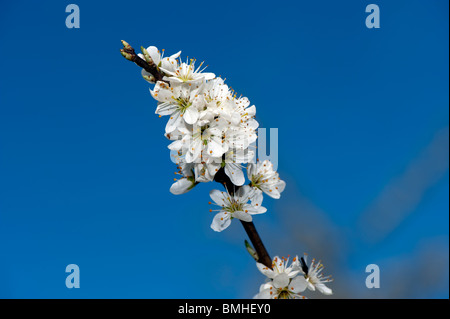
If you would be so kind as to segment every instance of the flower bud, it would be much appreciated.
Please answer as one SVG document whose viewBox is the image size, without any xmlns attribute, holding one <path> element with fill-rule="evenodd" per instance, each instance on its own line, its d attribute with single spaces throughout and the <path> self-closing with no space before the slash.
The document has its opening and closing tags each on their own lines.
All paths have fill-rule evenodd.
<svg viewBox="0 0 450 319">
<path fill-rule="evenodd" d="M 142 76 L 145 80 L 149 82 L 154 83 L 156 82 L 155 79 L 156 78 L 152 75 L 142 75 Z"/>
<path fill-rule="evenodd" d="M 144 56 L 145 61 L 150 65 L 154 64 L 154 63 L 150 56 L 148 52 L 145 48 L 141 46 L 141 50 Z"/>
<path fill-rule="evenodd" d="M 251 246 L 247 240 L 245 240 L 245 246 L 250 255 L 251 255 L 257 262 L 259 258 L 257 253 L 256 252 Z"/>
<path fill-rule="evenodd" d="M 126 42 L 127 41 L 122 40 L 121 41 L 125 49 L 129 50 L 133 48 Z"/>
<path fill-rule="evenodd" d="M 120 51 L 123 57 L 125 57 L 127 60 L 132 61 L 133 61 L 133 59 L 135 55 L 131 53 L 127 52 L 123 49 L 120 50 Z"/>
</svg>

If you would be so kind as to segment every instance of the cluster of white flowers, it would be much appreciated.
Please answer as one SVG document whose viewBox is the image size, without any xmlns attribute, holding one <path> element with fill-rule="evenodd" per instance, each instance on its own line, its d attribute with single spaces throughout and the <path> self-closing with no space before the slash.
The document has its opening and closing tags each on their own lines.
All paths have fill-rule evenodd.
<svg viewBox="0 0 450 319">
<path fill-rule="evenodd" d="M 331 295 L 333 291 L 324 284 L 331 281 L 331 276 L 324 276 L 321 273 L 324 267 L 321 262 L 316 262 L 314 258 L 309 266 L 307 265 L 306 256 L 300 259 L 296 256 L 290 266 L 288 266 L 289 258 L 275 256 L 272 263 L 272 269 L 260 263 L 256 263 L 258 268 L 267 278 L 266 282 L 260 286 L 260 290 L 258 294 L 253 297 L 256 299 L 305 299 L 305 296 L 299 294 L 308 289 L 313 291 L 317 290 L 326 295 Z"/>
<path fill-rule="evenodd" d="M 233 217 L 245 221 L 252 221 L 252 215 L 267 212 L 262 205 L 263 193 L 277 199 L 285 187 L 285 182 L 280 179 L 271 162 L 266 160 L 261 163 L 253 161 L 255 155 L 250 146 L 257 140 L 258 123 L 255 119 L 256 109 L 246 97 L 238 97 L 221 78 L 212 73 L 203 72 L 202 63 L 196 68 L 194 58 L 184 62 L 179 58 L 180 52 L 165 58 L 156 47 L 150 46 L 139 55 L 143 59 L 151 59 L 163 77 L 161 81 L 156 81 L 152 75 L 143 69 L 142 74 L 147 81 L 156 85 L 149 92 L 157 102 L 156 115 L 169 117 L 165 129 L 165 135 L 171 142 L 168 147 L 173 153 L 180 177 L 169 189 L 174 194 L 184 194 L 200 183 L 213 181 L 216 174 L 221 168 L 238 190 L 230 192 L 211 191 L 210 195 L 212 199 L 220 208 L 210 227 L 216 231 L 221 231 L 229 226 Z M 249 185 L 245 185 L 244 164 L 246 166 Z"/>
<path fill-rule="evenodd" d="M 263 194 L 278 200 L 285 187 L 285 182 L 280 179 L 271 162 L 267 160 L 260 162 L 254 160 L 255 154 L 251 147 L 257 139 L 257 129 L 259 125 L 255 119 L 256 109 L 246 97 L 238 96 L 225 84 L 223 79 L 212 73 L 204 72 L 203 62 L 196 68 L 194 58 L 184 62 L 180 59 L 180 52 L 165 58 L 156 47 L 151 46 L 146 49 L 142 48 L 143 54 L 139 54 L 140 58 L 148 63 L 149 68 L 142 66 L 142 77 L 155 86 L 149 92 L 157 102 L 156 115 L 169 117 L 165 129 L 165 137 L 171 141 L 169 147 L 181 178 L 175 180 L 169 191 L 174 194 L 184 194 L 198 184 L 213 181 L 220 170 L 221 177 L 215 180 L 224 183 L 227 191 L 211 190 L 210 197 L 218 209 L 210 209 L 210 212 L 217 211 L 210 227 L 215 231 L 221 231 L 227 228 L 235 218 L 245 222 L 251 222 L 254 215 L 265 213 L 267 208 L 262 207 Z M 271 267 L 257 262 L 257 267 L 268 279 L 261 285 L 259 293 L 253 298 L 290 299 L 306 298 L 300 294 L 307 289 L 316 290 L 329 296 L 333 291 L 324 284 L 332 280 L 322 275 L 323 265 L 313 260 L 308 267 L 305 256 L 301 258 L 295 257 L 288 267 L 289 258 L 274 257 Z M 137 62 L 133 58 L 134 50 L 123 40 L 124 48 L 121 53 L 128 59 Z M 251 253 L 254 258 L 258 260 L 257 253 Z M 146 69 L 153 72 L 155 67 L 157 72 L 149 73 Z M 270 264 L 270 257 L 265 263 Z M 229 180 L 224 181 L 225 174 Z"/>
</svg>

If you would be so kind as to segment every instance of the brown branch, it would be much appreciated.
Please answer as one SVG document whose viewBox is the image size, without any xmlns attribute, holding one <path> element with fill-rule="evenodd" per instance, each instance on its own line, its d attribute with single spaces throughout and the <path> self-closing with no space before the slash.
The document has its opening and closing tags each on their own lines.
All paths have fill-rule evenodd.
<svg viewBox="0 0 450 319">
<path fill-rule="evenodd" d="M 272 261 L 259 235 L 253 222 L 249 222 L 241 221 L 242 224 L 249 238 L 252 243 L 254 248 L 258 255 L 258 262 L 263 264 L 271 269 L 272 269 Z"/>
</svg>

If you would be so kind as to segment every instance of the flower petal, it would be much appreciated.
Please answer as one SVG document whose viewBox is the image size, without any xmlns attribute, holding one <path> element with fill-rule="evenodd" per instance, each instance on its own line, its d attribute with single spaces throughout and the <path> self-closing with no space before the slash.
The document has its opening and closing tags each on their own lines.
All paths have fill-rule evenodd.
<svg viewBox="0 0 450 319">
<path fill-rule="evenodd" d="M 183 116 L 186 123 L 190 124 L 194 124 L 198 120 L 199 114 L 198 110 L 194 107 L 190 106 L 185 111 Z"/>
<path fill-rule="evenodd" d="M 209 194 L 212 200 L 218 205 L 223 207 L 227 205 L 227 199 L 225 199 L 229 196 L 225 192 L 214 189 L 212 190 L 211 190 Z"/>
<path fill-rule="evenodd" d="M 249 163 L 247 166 L 247 171 L 248 179 L 251 180 L 253 175 L 256 175 L 256 171 L 258 171 L 256 169 L 257 165 L 252 163 Z"/>
<path fill-rule="evenodd" d="M 226 174 L 230 179 L 234 185 L 238 186 L 242 186 L 245 182 L 245 178 L 240 165 L 235 163 L 227 163 L 224 170 Z"/>
<path fill-rule="evenodd" d="M 160 56 L 161 58 L 158 48 L 154 46 L 150 46 L 146 49 L 150 57 L 153 61 L 155 65 L 158 65 L 160 61 Z"/>
<path fill-rule="evenodd" d="M 215 74 L 214 73 L 210 73 L 206 72 L 207 73 L 201 73 L 201 74 L 204 78 L 206 80 L 210 80 L 215 78 Z"/>
<path fill-rule="evenodd" d="M 220 157 L 222 156 L 224 152 L 222 146 L 222 144 L 215 138 L 211 138 L 208 143 L 208 148 L 207 150 L 209 155 L 213 157 Z"/>
<path fill-rule="evenodd" d="M 242 211 L 236 211 L 231 214 L 233 214 L 232 217 L 235 218 L 239 219 L 246 222 L 251 222 L 252 220 L 252 216 L 249 214 Z"/>
<path fill-rule="evenodd" d="M 172 132 L 180 126 L 180 123 L 182 119 L 182 117 L 180 117 L 180 112 L 178 111 L 174 111 L 176 112 L 172 113 L 166 125 L 165 131 L 166 133 L 170 133 Z"/>
<path fill-rule="evenodd" d="M 211 228 L 215 231 L 220 232 L 226 229 L 231 223 L 230 214 L 227 214 L 223 212 L 219 212 L 221 213 L 216 214 L 211 225 Z"/>
<path fill-rule="evenodd" d="M 260 207 L 263 201 L 263 193 L 260 191 L 255 191 L 255 193 L 253 197 L 252 198 L 251 203 L 253 206 Z"/>
<path fill-rule="evenodd" d="M 319 283 L 315 285 L 317 289 L 318 290 L 322 293 L 326 295 L 332 295 L 333 293 L 331 289 L 326 286 L 326 285 L 322 283 Z"/>
<path fill-rule="evenodd" d="M 291 280 L 291 281 L 289 285 L 289 291 L 291 291 L 295 293 L 299 293 L 305 291 L 308 285 L 306 279 L 302 276 L 298 276 Z"/>
<path fill-rule="evenodd" d="M 264 275 L 271 279 L 273 279 L 275 276 L 275 272 L 273 270 L 261 263 L 257 263 L 257 267 L 260 272 Z"/>
<path fill-rule="evenodd" d="M 283 180 L 280 180 L 277 184 L 278 189 L 279 193 L 283 192 L 285 188 L 286 184 Z"/>
<path fill-rule="evenodd" d="M 273 297 L 273 289 L 272 289 L 268 288 L 270 289 L 265 289 L 261 291 L 256 295 L 252 298 L 255 299 L 272 299 Z"/>
<path fill-rule="evenodd" d="M 257 214 L 262 214 L 268 211 L 267 210 L 265 207 L 259 206 L 245 205 L 244 207 L 248 214 L 254 215 Z"/>
<path fill-rule="evenodd" d="M 174 183 L 172 185 L 170 188 L 170 192 L 175 195 L 183 194 L 187 192 L 192 189 L 195 185 L 196 184 L 186 178 L 183 178 Z"/>
<path fill-rule="evenodd" d="M 285 273 L 279 273 L 281 274 L 277 274 L 273 279 L 273 281 L 274 287 L 279 288 L 284 288 L 288 286 L 290 280 L 287 274 Z"/>
</svg>

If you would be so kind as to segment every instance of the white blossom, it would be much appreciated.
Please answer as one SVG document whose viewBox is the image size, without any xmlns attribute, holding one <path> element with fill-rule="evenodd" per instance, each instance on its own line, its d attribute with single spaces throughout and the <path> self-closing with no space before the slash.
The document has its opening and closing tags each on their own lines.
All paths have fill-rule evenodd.
<svg viewBox="0 0 450 319">
<path fill-rule="evenodd" d="M 273 170 L 273 164 L 269 160 L 265 160 L 265 161 L 254 164 L 252 163 L 248 164 L 247 168 L 248 178 L 251 182 L 252 187 L 256 188 L 270 196 L 275 199 L 279 199 L 281 193 L 285 188 L 286 183 L 279 178 L 279 174 Z"/>
<path fill-rule="evenodd" d="M 225 155 L 225 159 L 222 164 L 225 173 L 230 179 L 233 184 L 237 186 L 242 186 L 245 182 L 245 177 L 242 168 L 243 163 L 247 163 L 253 158 L 254 152 L 250 150 L 229 150 Z"/>
<path fill-rule="evenodd" d="M 300 293 L 306 289 L 307 285 L 305 278 L 298 274 L 301 274 L 301 270 L 296 267 L 295 262 L 288 266 L 289 258 L 280 258 L 277 256 L 273 258 L 272 265 L 272 269 L 261 263 L 257 263 L 257 267 L 263 275 L 267 276 L 266 282 L 260 286 L 260 290 L 258 294 L 253 297 L 256 299 L 306 299 Z"/>
<path fill-rule="evenodd" d="M 224 184 L 234 188 L 225 191 L 211 190 L 210 197 L 218 209 L 209 209 L 216 212 L 210 227 L 219 233 L 229 227 L 234 218 L 246 222 L 251 222 L 254 215 L 265 213 L 267 208 L 261 207 L 264 193 L 277 200 L 287 185 L 280 177 L 269 160 L 255 163 L 251 162 L 255 155 L 251 145 L 257 140 L 257 131 L 259 124 L 256 119 L 256 108 L 245 95 L 239 97 L 221 78 L 210 72 L 204 72 L 203 61 L 196 67 L 196 59 L 191 59 L 181 62 L 180 52 L 166 57 L 154 46 L 150 46 L 138 55 L 160 74 L 153 75 L 143 69 L 142 74 L 145 80 L 155 85 L 149 92 L 157 102 L 155 113 L 161 117 L 168 116 L 164 135 L 171 142 L 168 146 L 178 170 L 175 174 L 182 177 L 175 178 L 169 192 L 176 195 L 188 192 L 198 184 L 213 181 L 217 175 L 221 178 L 215 180 L 223 182 L 222 178 L 228 178 Z M 323 264 L 314 260 L 308 265 L 306 256 L 299 259 L 297 255 L 289 265 L 289 258 L 275 256 L 270 267 L 258 262 L 257 267 L 261 273 L 267 277 L 254 298 L 261 299 L 305 299 L 300 293 L 307 289 L 331 296 L 332 290 L 325 284 L 332 281 L 331 276 L 323 276 Z M 123 56 L 132 61 L 129 51 L 122 50 Z M 243 169 L 247 170 L 248 185 L 243 185 L 247 182 Z M 124 48 L 132 49 L 124 40 Z M 155 76 L 162 80 L 155 83 Z"/>
<path fill-rule="evenodd" d="M 188 124 L 195 124 L 199 116 L 199 111 L 205 104 L 204 95 L 200 94 L 201 86 L 187 86 L 181 85 L 169 86 L 166 82 L 158 81 L 153 90 L 150 91 L 153 97 L 159 102 L 155 113 L 161 115 L 169 115 L 170 117 L 166 126 L 166 133 L 172 132 L 186 122 Z"/>
<path fill-rule="evenodd" d="M 177 167 L 179 171 L 174 173 L 177 175 L 181 175 L 183 177 L 179 179 L 174 178 L 175 184 L 174 182 L 170 188 L 170 192 L 175 195 L 183 194 L 191 190 L 198 182 L 196 182 L 194 174 L 194 164 L 188 163 L 180 162 Z"/>
<path fill-rule="evenodd" d="M 324 284 L 332 281 L 331 276 L 322 276 L 323 265 L 320 261 L 317 263 L 314 258 L 309 267 L 306 263 L 306 256 L 299 259 L 298 256 L 294 257 L 292 262 L 288 267 L 289 258 L 279 258 L 277 255 L 272 261 L 272 269 L 260 263 L 256 264 L 261 273 L 268 277 L 266 282 L 260 286 L 260 292 L 253 298 L 260 299 L 304 299 L 305 297 L 299 294 L 307 289 L 314 291 L 317 290 L 326 295 L 332 295 L 332 290 Z"/>
<path fill-rule="evenodd" d="M 256 194 L 252 188 L 247 185 L 240 187 L 232 196 L 230 193 L 217 190 L 213 190 L 210 192 L 210 196 L 217 206 L 219 206 L 218 212 L 213 219 L 211 226 L 212 229 L 219 232 L 227 228 L 231 223 L 232 219 L 236 218 L 248 222 L 252 221 L 252 215 L 264 213 L 268 210 L 261 206 L 263 198 L 260 194 Z M 215 211 L 211 209 L 210 212 Z"/>
<path fill-rule="evenodd" d="M 216 77 L 214 73 L 201 73 L 205 69 L 200 70 L 203 64 L 203 61 L 196 70 L 195 67 L 195 59 L 190 59 L 189 63 L 182 62 L 178 65 L 177 65 L 175 69 L 168 69 L 161 66 L 160 69 L 167 75 L 163 79 L 168 81 L 172 83 L 186 83 L 190 84 L 196 82 L 206 80 L 210 80 Z"/>
<path fill-rule="evenodd" d="M 323 271 L 324 267 L 320 260 L 318 263 L 315 259 L 312 259 L 311 263 L 308 267 L 307 262 L 307 255 L 303 256 L 305 257 L 298 260 L 294 268 L 301 270 L 304 277 L 306 279 L 307 287 L 310 290 L 315 291 L 316 289 L 323 294 L 327 295 L 331 295 L 333 293 L 331 289 L 324 284 L 332 281 L 331 276 L 324 276 L 321 272 Z"/>
</svg>

